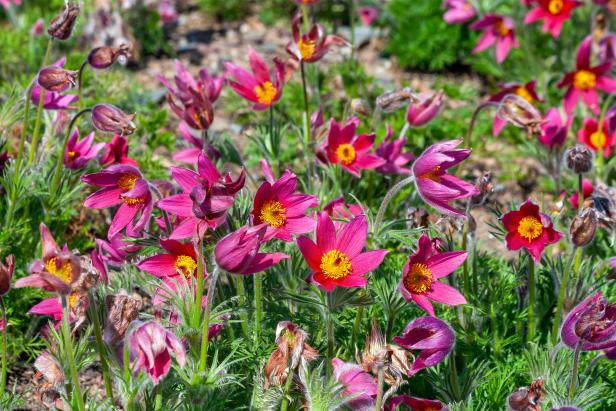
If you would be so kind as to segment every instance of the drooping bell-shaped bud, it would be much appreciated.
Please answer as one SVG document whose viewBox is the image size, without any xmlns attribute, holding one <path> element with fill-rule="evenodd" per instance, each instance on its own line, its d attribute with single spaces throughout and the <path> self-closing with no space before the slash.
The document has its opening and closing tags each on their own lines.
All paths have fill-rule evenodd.
<svg viewBox="0 0 616 411">
<path fill-rule="evenodd" d="M 94 105 L 92 112 L 92 121 L 95 128 L 101 131 L 109 132 L 121 135 L 131 135 L 135 130 L 135 126 L 133 122 L 136 114 L 127 114 L 115 106 L 105 103 Z"/>
<path fill-rule="evenodd" d="M 409 86 L 400 90 L 393 91 L 387 92 L 379 96 L 376 100 L 376 105 L 382 112 L 386 113 L 390 113 L 398 110 L 406 106 L 410 103 L 419 101 L 418 97 Z"/>
<path fill-rule="evenodd" d="M 94 48 L 89 54 L 87 58 L 88 63 L 95 69 L 104 69 L 109 67 L 121 58 L 130 57 L 130 50 L 131 48 L 129 44 L 123 44 L 118 47 L 102 47 Z"/>
<path fill-rule="evenodd" d="M 50 36 L 58 40 L 65 40 L 70 37 L 77 18 L 79 14 L 79 5 L 72 2 L 67 2 L 59 15 L 52 19 L 50 23 L 47 31 Z"/>
<path fill-rule="evenodd" d="M 43 88 L 48 91 L 59 93 L 65 91 L 70 88 L 76 86 L 76 82 L 78 73 L 77 71 L 67 70 L 60 67 L 50 66 L 40 70 L 37 79 L 38 84 Z"/>
<path fill-rule="evenodd" d="M 541 113 L 531 104 L 526 99 L 514 94 L 507 94 L 499 103 L 496 115 L 500 118 L 519 128 L 524 128 L 529 136 L 535 135 L 539 135 L 542 133 L 541 126 L 543 119 Z"/>
<path fill-rule="evenodd" d="M 592 169 L 593 161 L 593 154 L 591 150 L 587 147 L 579 144 L 571 148 L 566 151 L 565 156 L 567 167 L 572 171 L 577 174 L 582 174 L 588 172 Z"/>
<path fill-rule="evenodd" d="M 573 220 L 570 227 L 570 234 L 572 243 L 577 247 L 583 247 L 591 243 L 594 238 L 598 224 L 597 214 L 594 208 L 584 208 Z"/>
<path fill-rule="evenodd" d="M 545 398 L 544 389 L 544 380 L 541 378 L 533 381 L 530 387 L 523 387 L 519 388 L 510 395 L 507 400 L 509 410 L 514 411 L 541 411 L 541 404 Z"/>
<path fill-rule="evenodd" d="M 354 114 L 360 114 L 365 116 L 369 116 L 371 113 L 372 109 L 367 101 L 363 99 L 356 98 L 351 100 L 351 112 Z"/>
<path fill-rule="evenodd" d="M 0 260 L 0 297 L 6 295 L 10 289 L 10 288 L 15 266 L 15 259 L 14 255 L 10 255 L 5 258 L 5 262 L 3 264 Z"/>
</svg>

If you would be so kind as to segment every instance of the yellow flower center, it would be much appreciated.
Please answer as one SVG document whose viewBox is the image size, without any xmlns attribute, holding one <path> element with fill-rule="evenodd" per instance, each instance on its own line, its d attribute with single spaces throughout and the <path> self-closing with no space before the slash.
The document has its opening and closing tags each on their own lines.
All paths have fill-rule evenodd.
<svg viewBox="0 0 616 411">
<path fill-rule="evenodd" d="M 69 160 L 73 160 L 76 156 L 78 154 L 74 151 L 70 151 L 67 153 L 68 157 Z"/>
<path fill-rule="evenodd" d="M 336 150 L 336 154 L 337 156 L 343 164 L 348 166 L 354 162 L 356 157 L 356 152 L 354 147 L 350 144 L 340 144 Z"/>
<path fill-rule="evenodd" d="M 284 331 L 284 334 L 287 340 L 287 345 L 291 351 L 295 348 L 296 344 L 296 342 L 295 333 L 294 333 L 287 329 L 287 330 Z"/>
<path fill-rule="evenodd" d="M 276 96 L 277 92 L 276 88 L 274 86 L 271 82 L 268 81 L 256 86 L 254 90 L 257 95 L 258 101 L 259 103 L 267 105 L 271 105 L 271 104 Z"/>
<path fill-rule="evenodd" d="M 560 13 L 563 9 L 564 8 L 564 4 L 563 0 L 551 0 L 548 5 L 548 9 L 551 14 L 556 15 Z"/>
<path fill-rule="evenodd" d="M 74 308 L 77 302 L 79 297 L 77 294 L 74 293 L 70 295 L 68 299 L 69 305 L 70 310 L 72 311 Z"/>
<path fill-rule="evenodd" d="M 431 285 L 433 281 L 433 277 L 431 272 L 427 265 L 422 263 L 415 263 L 411 265 L 408 273 L 403 282 L 406 289 L 412 293 L 416 294 L 420 294 L 425 292 L 430 289 Z"/>
<path fill-rule="evenodd" d="M 497 22 L 496 21 L 495 28 L 496 31 L 500 37 L 505 37 L 510 33 L 510 29 L 506 26 L 503 20 L 501 20 Z"/>
<path fill-rule="evenodd" d="M 442 166 L 438 165 L 433 169 L 421 175 L 420 174 L 420 178 L 423 178 L 432 180 L 440 184 L 441 180 L 441 176 L 437 174 Z"/>
<path fill-rule="evenodd" d="M 265 222 L 274 228 L 278 228 L 284 225 L 286 221 L 286 210 L 282 203 L 278 201 L 271 200 L 265 202 L 261 208 L 259 215 L 260 222 Z"/>
<path fill-rule="evenodd" d="M 520 236 L 530 241 L 531 241 L 537 238 L 542 234 L 543 230 L 543 226 L 541 222 L 536 217 L 530 216 L 526 216 L 521 219 L 518 225 L 517 230 Z"/>
<path fill-rule="evenodd" d="M 599 133 L 598 131 L 593 133 L 592 133 L 589 139 L 592 146 L 596 148 L 605 147 L 607 139 L 607 135 L 603 132 Z"/>
<path fill-rule="evenodd" d="M 134 174 L 126 173 L 128 174 L 123 174 L 118 181 L 117 186 L 124 191 L 128 191 L 132 189 L 139 178 L 140 177 Z"/>
<path fill-rule="evenodd" d="M 130 206 L 138 206 L 145 203 L 145 197 L 137 197 L 135 198 L 122 195 L 120 197 L 124 202 L 125 203 Z"/>
<path fill-rule="evenodd" d="M 592 89 L 596 87 L 596 76 L 593 72 L 586 70 L 580 70 L 575 73 L 573 83 L 574 87 L 581 90 L 587 90 Z"/>
<path fill-rule="evenodd" d="M 66 283 L 71 283 L 71 277 L 72 267 L 70 261 L 66 261 L 58 268 L 56 264 L 58 258 L 54 257 L 47 261 L 44 265 L 46 271 L 54 275 L 59 278 Z"/>
<path fill-rule="evenodd" d="M 515 90 L 515 94 L 520 97 L 531 103 L 535 100 L 534 99 L 532 95 L 524 86 L 520 86 Z"/>
<path fill-rule="evenodd" d="M 303 60 L 309 59 L 313 56 L 315 49 L 315 42 L 312 40 L 306 40 L 300 39 L 298 43 L 298 48 L 302 57 Z"/>
<path fill-rule="evenodd" d="M 197 267 L 197 263 L 191 256 L 185 255 L 179 255 L 176 259 L 175 265 L 177 273 L 183 275 L 187 280 L 194 276 L 194 273 Z"/>
<path fill-rule="evenodd" d="M 320 268 L 326 278 L 335 280 L 343 278 L 350 274 L 352 271 L 352 265 L 347 255 L 339 250 L 333 249 L 322 255 L 321 259 Z"/>
</svg>

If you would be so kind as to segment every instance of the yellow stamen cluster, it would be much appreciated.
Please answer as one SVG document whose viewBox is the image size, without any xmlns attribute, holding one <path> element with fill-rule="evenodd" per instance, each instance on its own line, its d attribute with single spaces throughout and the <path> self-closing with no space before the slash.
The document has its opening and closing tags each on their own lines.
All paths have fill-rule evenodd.
<svg viewBox="0 0 616 411">
<path fill-rule="evenodd" d="M 594 147 L 596 148 L 605 147 L 607 141 L 607 137 L 606 133 L 602 132 L 600 134 L 597 130 L 597 132 L 592 133 L 589 138 L 590 144 Z"/>
<path fill-rule="evenodd" d="M 415 263 L 412 264 L 406 277 L 404 278 L 403 283 L 406 289 L 412 293 L 416 294 L 420 294 L 425 292 L 429 290 L 433 281 L 433 277 L 431 271 L 426 264 L 422 263 Z"/>
<path fill-rule="evenodd" d="M 140 177 L 134 174 L 126 173 L 128 174 L 123 174 L 120 178 L 117 183 L 118 188 L 122 189 L 124 191 L 128 191 L 132 189 L 139 178 Z"/>
<path fill-rule="evenodd" d="M 255 87 L 254 90 L 257 95 L 258 102 L 262 104 L 269 105 L 272 103 L 276 96 L 277 92 L 276 88 L 274 86 L 271 82 L 267 81 Z"/>
<path fill-rule="evenodd" d="M 260 222 L 265 222 L 274 228 L 278 228 L 284 225 L 286 221 L 286 210 L 282 203 L 274 200 L 270 200 L 265 202 L 262 206 L 259 214 L 259 218 Z"/>
<path fill-rule="evenodd" d="M 329 279 L 337 280 L 345 277 L 352 272 L 352 265 L 347 255 L 339 250 L 333 249 L 322 255 L 321 259 L 320 268 L 324 276 Z"/>
<path fill-rule="evenodd" d="M 180 255 L 176 257 L 175 267 L 178 274 L 183 275 L 187 280 L 194 276 L 194 273 L 197 267 L 197 263 L 193 257 L 186 255 Z"/>
<path fill-rule="evenodd" d="M 432 180 L 438 183 L 442 182 L 441 181 L 441 177 L 438 173 L 441 167 L 442 166 L 438 165 L 435 168 L 421 175 L 420 174 L 420 178 L 423 178 Z"/>
<path fill-rule="evenodd" d="M 67 156 L 69 160 L 73 160 L 76 156 L 78 154 L 74 151 L 69 151 L 67 154 Z"/>
<path fill-rule="evenodd" d="M 337 156 L 343 164 L 348 166 L 354 162 L 356 157 L 356 152 L 354 147 L 350 144 L 340 144 L 336 150 L 336 154 Z"/>
<path fill-rule="evenodd" d="M 145 197 L 135 197 L 135 198 L 122 195 L 120 197 L 124 202 L 126 204 L 130 206 L 138 206 L 145 203 Z"/>
<path fill-rule="evenodd" d="M 575 73 L 574 77 L 573 82 L 574 87 L 581 90 L 587 90 L 592 89 L 596 87 L 596 80 L 597 80 L 596 76 L 593 72 L 586 70 L 580 70 Z"/>
<path fill-rule="evenodd" d="M 532 95 L 525 87 L 521 86 L 515 90 L 515 94 L 520 97 L 524 99 L 530 103 L 533 103 L 534 99 Z"/>
<path fill-rule="evenodd" d="M 537 238 L 542 234 L 543 230 L 543 226 L 541 222 L 538 218 L 531 216 L 526 216 L 521 219 L 518 225 L 517 230 L 520 236 L 530 241 L 531 241 Z"/>
<path fill-rule="evenodd" d="M 72 267 L 70 261 L 65 261 L 67 262 L 62 263 L 60 267 L 57 266 L 57 258 L 53 257 L 45 262 L 44 265 L 46 271 L 54 275 L 59 278 L 63 281 L 67 283 L 71 283 L 71 279 Z"/>
<path fill-rule="evenodd" d="M 315 41 L 311 40 L 306 40 L 300 39 L 298 43 L 298 48 L 300 53 L 303 60 L 309 59 L 313 56 L 315 49 Z"/>
<path fill-rule="evenodd" d="M 549 4 L 548 5 L 548 9 L 551 14 L 556 15 L 560 13 L 563 10 L 564 6 L 564 1 L 562 0 L 550 0 Z"/>
<path fill-rule="evenodd" d="M 505 25 L 504 21 L 501 20 L 495 23 L 495 30 L 497 34 L 501 37 L 505 37 L 510 34 L 510 29 Z"/>
</svg>

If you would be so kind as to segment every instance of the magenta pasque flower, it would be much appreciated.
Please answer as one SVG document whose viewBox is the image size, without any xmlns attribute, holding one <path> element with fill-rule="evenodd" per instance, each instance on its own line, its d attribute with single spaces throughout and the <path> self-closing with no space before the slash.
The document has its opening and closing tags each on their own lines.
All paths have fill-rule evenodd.
<svg viewBox="0 0 616 411">
<path fill-rule="evenodd" d="M 330 49 L 331 45 L 336 45 L 340 46 L 348 44 L 345 40 L 338 36 L 334 35 L 325 35 L 323 27 L 318 24 L 314 24 L 306 34 L 301 33 L 301 26 L 303 15 L 301 12 L 295 15 L 292 22 L 293 40 L 288 43 L 286 47 L 287 53 L 295 60 L 310 63 L 320 60 Z"/>
<path fill-rule="evenodd" d="M 132 331 L 128 339 L 129 349 L 131 359 L 135 361 L 131 368 L 136 372 L 143 371 L 149 375 L 156 386 L 168 373 L 171 366 L 171 355 L 174 355 L 178 364 L 183 367 L 186 361 L 186 351 L 184 346 L 178 337 L 170 331 L 166 330 L 162 325 L 155 321 L 151 320 L 144 323 L 138 323 Z"/>
<path fill-rule="evenodd" d="M 266 181 L 260 186 L 255 195 L 253 209 L 251 213 L 254 225 L 264 224 L 268 225 L 264 240 L 275 237 L 284 241 L 293 241 L 292 236 L 313 231 L 316 227 L 316 221 L 312 218 L 305 215 L 307 208 L 318 206 L 318 200 L 316 196 L 296 193 L 298 179 L 292 172 L 287 170 L 280 179 L 272 183 Z"/>
<path fill-rule="evenodd" d="M 117 107 L 113 105 L 105 103 L 95 105 L 92 109 L 92 122 L 95 128 L 101 131 L 113 133 L 125 136 L 130 135 L 135 131 L 135 126 L 133 122 L 136 114 L 127 114 Z"/>
<path fill-rule="evenodd" d="M 84 175 L 81 180 L 88 185 L 103 187 L 88 197 L 84 202 L 84 207 L 100 209 L 120 205 L 112 221 L 108 231 L 108 238 L 111 239 L 125 227 L 128 236 L 139 236 L 141 231 L 149 222 L 151 216 L 153 204 L 149 184 L 142 176 L 138 169 L 130 165 L 120 164 L 111 166 L 99 172 Z"/>
<path fill-rule="evenodd" d="M 435 144 L 429 147 L 417 158 L 412 167 L 416 186 L 420 195 L 425 202 L 443 213 L 465 217 L 464 213 L 448 204 L 453 201 L 470 197 L 480 193 L 475 186 L 447 173 L 448 169 L 456 165 L 468 157 L 471 153 L 471 149 L 455 149 L 463 140 L 451 140 Z"/>
<path fill-rule="evenodd" d="M 56 92 L 46 91 L 44 96 L 43 107 L 48 110 L 72 110 L 77 107 L 70 105 L 74 103 L 80 98 L 77 94 L 72 94 L 62 95 Z M 34 104 L 38 104 L 40 100 L 42 88 L 37 81 L 32 87 L 31 100 Z M 50 67 L 63 67 L 66 61 L 67 60 L 63 57 L 51 65 Z"/>
<path fill-rule="evenodd" d="M 182 104 L 186 105 L 192 101 L 193 97 L 191 90 L 204 93 L 210 102 L 214 103 L 218 98 L 225 81 L 225 76 L 211 76 L 207 69 L 201 69 L 196 80 L 190 74 L 180 60 L 176 60 L 176 74 L 174 77 L 175 88 L 162 74 L 155 77 L 166 87 L 173 99 L 177 99 Z"/>
<path fill-rule="evenodd" d="M 572 119 L 571 117 L 565 122 L 562 120 L 559 109 L 555 108 L 551 108 L 544 117 L 544 121 L 541 127 L 542 133 L 537 137 L 539 142 L 551 150 L 558 146 L 559 147 L 563 145 L 566 139 Z"/>
<path fill-rule="evenodd" d="M 411 350 L 421 350 L 420 354 L 416 357 L 408 371 L 408 376 L 412 376 L 424 368 L 432 367 L 443 361 L 446 356 L 452 351 L 455 343 L 455 334 L 452 328 L 446 323 L 438 318 L 425 316 L 411 321 L 405 328 L 402 336 L 397 336 L 393 338 L 394 342 L 404 348 Z"/>
<path fill-rule="evenodd" d="M 600 291 L 595 294 L 590 296 L 574 307 L 564 320 L 560 331 L 561 341 L 570 348 L 574 348 L 579 347 L 583 351 L 592 351 L 609 349 L 616 346 L 616 304 L 610 304 Z"/>
<path fill-rule="evenodd" d="M 337 358 L 332 358 L 333 373 L 334 377 L 338 382 L 344 386 L 343 395 L 356 395 L 353 399 L 347 403 L 352 410 L 373 410 L 376 403 L 377 389 L 377 385 L 373 376 L 367 372 L 358 364 L 345 362 Z"/>
<path fill-rule="evenodd" d="M 499 84 L 500 90 L 490 97 L 489 101 L 496 102 L 501 102 L 508 94 L 514 94 L 532 104 L 536 102 L 542 102 L 536 91 L 536 81 L 534 80 L 524 84 L 513 82 Z M 493 121 L 493 127 L 492 131 L 494 136 L 498 136 L 507 123 L 508 122 L 496 114 Z"/>
<path fill-rule="evenodd" d="M 564 98 L 564 106 L 567 113 L 572 113 L 581 97 L 594 114 L 599 115 L 599 99 L 597 91 L 601 90 L 607 93 L 612 93 L 616 92 L 616 81 L 609 77 L 612 65 L 612 60 L 597 66 L 591 66 L 591 49 L 593 40 L 592 36 L 587 36 L 582 42 L 578 50 L 575 70 L 567 73 L 561 81 L 557 84 L 558 88 L 568 88 Z"/>
<path fill-rule="evenodd" d="M 528 12 L 524 19 L 524 23 L 529 24 L 541 19 L 544 21 L 543 30 L 544 32 L 549 33 L 555 38 L 559 37 L 560 33 L 565 22 L 571 18 L 572 12 L 575 8 L 579 7 L 583 4 L 581 1 L 573 0 L 537 0 L 535 8 Z"/>
<path fill-rule="evenodd" d="M 587 179 L 583 179 L 582 182 L 583 201 L 592 195 L 594 189 L 593 185 L 591 181 Z M 577 210 L 579 206 L 579 192 L 576 190 L 568 199 L 572 207 Z"/>
<path fill-rule="evenodd" d="M 372 25 L 379 17 L 379 10 L 374 7 L 366 6 L 359 8 L 359 16 L 360 20 L 364 26 L 368 27 Z"/>
<path fill-rule="evenodd" d="M 613 149 L 616 145 L 616 132 L 610 133 L 608 121 L 604 121 L 601 132 L 599 132 L 599 122 L 594 118 L 584 118 L 583 128 L 579 129 L 577 135 L 578 141 L 585 145 L 597 153 L 602 150 L 604 157 L 609 157 L 611 154 Z"/>
<path fill-rule="evenodd" d="M 392 398 L 387 402 L 385 410 L 388 411 L 393 411 L 397 410 L 400 404 L 405 404 L 410 410 L 415 411 L 449 411 L 449 409 L 446 405 L 441 402 L 437 400 L 433 400 L 418 398 L 404 394 Z"/>
<path fill-rule="evenodd" d="M 239 95 L 243 98 L 254 103 L 253 109 L 258 110 L 264 110 L 268 108 L 279 100 L 282 92 L 282 88 L 284 84 L 284 64 L 277 58 L 273 58 L 274 68 L 274 73 L 272 77 L 263 58 L 253 49 L 249 47 L 248 54 L 248 58 L 252 73 L 230 62 L 224 63 L 228 73 L 234 80 L 229 80 L 230 87 Z"/>
<path fill-rule="evenodd" d="M 93 144 L 95 133 L 91 133 L 83 139 L 79 141 L 79 131 L 76 126 L 74 130 L 69 138 L 66 150 L 64 154 L 64 166 L 70 169 L 79 169 L 84 167 L 92 160 L 96 157 L 99 152 L 105 145 L 105 143 L 101 143 Z"/>
<path fill-rule="evenodd" d="M 515 24 L 511 18 L 502 16 L 495 14 L 487 14 L 469 27 L 474 30 L 481 30 L 483 32 L 476 46 L 473 50 L 473 54 L 483 51 L 495 44 L 496 44 L 496 59 L 499 64 L 504 61 L 512 48 L 519 48 L 519 44 L 515 32 Z"/>
<path fill-rule="evenodd" d="M 428 95 L 422 93 L 420 101 L 416 102 L 411 102 L 406 113 L 406 120 L 408 124 L 414 127 L 419 127 L 426 124 L 436 117 L 443 107 L 443 99 L 444 93 L 441 91 Z"/>
<path fill-rule="evenodd" d="M 333 222 L 326 212 L 320 212 L 316 230 L 316 243 L 305 236 L 299 237 L 297 241 L 300 251 L 312 271 L 309 280 L 330 293 L 337 287 L 351 288 L 356 287 L 364 287 L 368 281 L 365 275 L 378 267 L 387 253 L 387 250 L 374 250 L 362 252 L 367 239 L 368 224 L 365 216 L 361 215 L 354 218 L 337 232 Z"/>
<path fill-rule="evenodd" d="M 260 253 L 259 250 L 263 242 L 267 229 L 267 224 L 263 224 L 252 227 L 245 226 L 229 234 L 217 243 L 214 252 L 216 261 L 219 267 L 230 273 L 246 275 L 264 271 L 284 259 L 290 258 L 289 255 L 282 253 Z"/>
<path fill-rule="evenodd" d="M 463 23 L 470 20 L 475 17 L 477 13 L 475 9 L 469 0 L 444 0 L 442 6 L 444 8 L 448 10 L 444 14 L 443 19 L 449 24 L 458 24 Z"/>
<path fill-rule="evenodd" d="M 375 154 L 385 160 L 385 163 L 377 168 L 376 171 L 385 174 L 407 174 L 412 171 L 404 166 L 415 158 L 414 153 L 402 153 L 406 143 L 406 139 L 403 137 L 397 139 L 393 139 L 393 128 L 388 123 L 387 128 L 387 134 L 385 138 L 378 147 L 375 152 Z"/>
<path fill-rule="evenodd" d="M 106 166 L 117 164 L 126 164 L 138 167 L 138 162 L 128 156 L 128 139 L 125 137 L 116 133 L 113 137 L 110 143 L 105 143 L 105 152 L 100 159 L 100 164 Z"/>
</svg>

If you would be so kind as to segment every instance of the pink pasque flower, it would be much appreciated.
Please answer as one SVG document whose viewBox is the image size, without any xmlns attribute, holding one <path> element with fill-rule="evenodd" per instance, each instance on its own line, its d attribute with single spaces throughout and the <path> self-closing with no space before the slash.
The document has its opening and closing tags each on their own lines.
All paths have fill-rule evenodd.
<svg viewBox="0 0 616 411">
<path fill-rule="evenodd" d="M 30 32 L 32 36 L 37 37 L 43 34 L 45 26 L 45 22 L 44 18 L 41 17 L 34 23 L 32 27 Z"/>
<path fill-rule="evenodd" d="M 115 134 L 110 143 L 105 143 L 105 152 L 100 160 L 100 165 L 107 166 L 115 164 L 127 164 L 138 168 L 138 162 L 128 156 L 128 142 L 127 138 L 119 134 Z"/>
<path fill-rule="evenodd" d="M 582 179 L 582 188 L 583 200 L 585 200 L 591 196 L 594 191 L 593 185 L 591 181 L 587 179 Z M 572 207 L 576 210 L 579 208 L 579 192 L 576 190 L 568 199 Z"/>
<path fill-rule="evenodd" d="M 538 135 L 538 141 L 551 150 L 558 146 L 561 147 L 564 143 L 566 139 L 572 119 L 571 117 L 565 122 L 562 120 L 559 109 L 555 108 L 551 108 L 544 117 L 544 121 L 541 127 L 542 133 Z"/>
<path fill-rule="evenodd" d="M 487 14 L 469 27 L 473 30 L 482 30 L 483 32 L 476 46 L 472 52 L 474 54 L 485 50 L 496 43 L 496 61 L 500 64 L 504 61 L 509 53 L 511 48 L 519 48 L 519 44 L 515 32 L 515 24 L 511 18 L 502 16 L 495 14 Z"/>
<path fill-rule="evenodd" d="M 559 37 L 561 31 L 564 23 L 571 18 L 572 12 L 575 8 L 579 7 L 583 4 L 581 1 L 573 0 L 538 0 L 535 8 L 528 12 L 524 20 L 524 24 L 529 24 L 541 19 L 544 20 L 543 30 L 545 33 L 549 33 L 555 38 Z"/>
<path fill-rule="evenodd" d="M 415 411 L 449 411 L 449 409 L 446 405 L 441 402 L 437 400 L 432 400 L 424 399 L 403 394 L 392 398 L 388 401 L 385 410 L 388 411 L 393 411 L 397 410 L 400 404 L 405 404 L 410 410 Z"/>
<path fill-rule="evenodd" d="M 11 4 L 17 6 L 21 5 L 21 0 L 0 0 L 0 5 L 2 5 L 7 11 L 11 6 Z"/>
<path fill-rule="evenodd" d="M 593 38 L 589 34 L 582 42 L 578 50 L 575 70 L 567 73 L 561 81 L 557 84 L 558 88 L 568 87 L 564 97 L 564 105 L 565 109 L 568 114 L 572 113 L 576 106 L 580 98 L 581 98 L 594 114 L 599 115 L 599 99 L 597 91 L 601 90 L 607 93 L 612 93 L 616 92 L 616 81 L 609 77 L 612 65 L 611 61 L 595 66 L 591 66 L 591 50 Z"/>
<path fill-rule="evenodd" d="M 601 292 L 597 293 L 588 297 L 573 308 L 566 317 L 561 327 L 560 332 L 561 342 L 573 349 L 579 346 L 582 351 L 592 351 L 610 349 L 616 347 L 616 304 L 610 304 L 608 300 L 603 296 Z"/>
<path fill-rule="evenodd" d="M 406 120 L 409 125 L 413 127 L 420 127 L 430 122 L 439 114 L 443 107 L 443 98 L 444 94 L 442 90 L 431 94 L 424 94 L 420 95 L 420 101 L 417 102 L 413 101 L 410 103 L 406 113 Z"/>
<path fill-rule="evenodd" d="M 307 208 L 318 206 L 318 200 L 316 196 L 296 193 L 298 179 L 292 172 L 287 170 L 280 179 L 272 183 L 267 181 L 262 184 L 257 191 L 254 198 L 254 205 L 251 214 L 254 226 L 265 222 L 267 229 L 264 240 L 266 241 L 273 237 L 286 241 L 293 241 L 293 235 L 302 234 L 313 231 L 316 227 L 316 221 L 312 218 L 305 215 Z"/>
<path fill-rule="evenodd" d="M 326 155 L 329 162 L 333 164 L 339 164 L 347 171 L 357 177 L 361 176 L 359 169 L 374 169 L 384 164 L 385 160 L 369 152 L 374 144 L 375 134 L 365 135 L 367 134 L 357 135 L 355 133 L 360 120 L 355 117 L 351 117 L 347 122 L 345 126 L 332 119 L 330 123 L 330 127 L 327 139 L 322 148 Z"/>
<path fill-rule="evenodd" d="M 70 94 L 62 95 L 56 92 L 45 91 L 43 103 L 43 108 L 49 110 L 73 110 L 77 108 L 76 106 L 71 105 L 80 99 L 77 94 Z M 31 100 L 33 104 L 38 105 L 41 97 L 42 88 L 37 82 L 33 86 L 31 94 Z M 66 60 L 65 56 L 51 65 L 50 67 L 64 67 Z"/>
<path fill-rule="evenodd" d="M 598 122 L 595 118 L 586 118 L 584 120 L 583 127 L 577 132 L 578 141 L 590 148 L 597 154 L 602 147 L 604 157 L 609 157 L 611 154 L 613 149 L 616 144 L 616 132 L 609 134 L 609 126 L 607 120 L 604 123 L 600 134 Z"/>
<path fill-rule="evenodd" d="M 458 251 L 434 253 L 433 245 L 430 239 L 425 233 L 419 239 L 417 252 L 409 257 L 403 269 L 403 274 L 398 287 L 407 301 L 414 301 L 431 316 L 435 316 L 434 309 L 430 300 L 436 301 L 448 305 L 466 304 L 466 300 L 462 294 L 452 287 L 437 280 L 454 272 L 466 259 L 468 254 L 464 251 Z"/>
<path fill-rule="evenodd" d="M 79 141 L 79 131 L 77 127 L 75 127 L 73 133 L 69 138 L 66 150 L 64 154 L 64 166 L 70 169 L 79 169 L 84 167 L 97 156 L 99 152 L 105 145 L 105 143 L 101 143 L 93 144 L 95 133 L 91 133 L 83 139 Z"/>
<path fill-rule="evenodd" d="M 360 411 L 367 410 L 373 410 L 376 404 L 377 389 L 377 385 L 373 376 L 367 372 L 358 364 L 345 362 L 335 357 L 332 361 L 334 378 L 344 387 L 343 395 L 355 395 L 355 397 L 346 404 L 352 409 Z"/>
<path fill-rule="evenodd" d="M 60 297 L 53 297 L 44 299 L 30 308 L 27 314 L 33 314 L 49 316 L 54 322 L 54 328 L 59 329 L 64 313 Z M 68 322 L 73 323 L 77 317 L 83 317 L 88 306 L 87 295 L 83 293 L 73 293 L 68 296 L 69 315 Z"/>
<path fill-rule="evenodd" d="M 531 104 L 544 101 L 538 96 L 536 89 L 536 81 L 534 80 L 524 84 L 513 82 L 499 84 L 500 90 L 490 97 L 489 101 L 496 102 L 501 102 L 506 95 L 514 94 L 522 98 Z M 508 122 L 497 115 L 494 116 L 492 132 L 494 136 L 500 135 L 500 133 L 507 123 Z"/>
<path fill-rule="evenodd" d="M 443 0 L 442 8 L 447 9 L 443 17 L 444 21 L 450 24 L 458 24 L 463 23 L 470 20 L 474 18 L 477 14 L 475 9 L 469 0 Z"/>
<path fill-rule="evenodd" d="M 321 60 L 330 49 L 331 45 L 343 46 L 348 44 L 345 40 L 338 36 L 334 35 L 326 35 L 322 26 L 318 24 L 313 24 L 308 33 L 301 34 L 301 26 L 304 15 L 300 12 L 295 15 L 292 21 L 293 40 L 288 43 L 285 50 L 295 61 L 303 61 L 307 63 L 312 63 Z"/>
<path fill-rule="evenodd" d="M 128 337 L 129 351 L 132 360 L 136 360 L 132 366 L 134 372 L 145 371 L 156 386 L 168 373 L 171 366 L 171 355 L 173 354 L 181 368 L 184 366 L 186 361 L 186 351 L 184 346 L 178 337 L 174 334 L 155 321 L 151 320 L 144 323 L 140 323 L 136 326 Z"/>
<path fill-rule="evenodd" d="M 453 207 L 449 203 L 453 201 L 470 197 L 479 194 L 479 190 L 475 186 L 447 173 L 448 169 L 456 165 L 468 157 L 471 153 L 471 149 L 455 149 L 463 140 L 451 140 L 432 145 L 425 150 L 413 164 L 412 169 L 415 179 L 417 190 L 424 201 L 441 212 L 447 214 L 465 217 L 464 212 Z"/>
<path fill-rule="evenodd" d="M 376 150 L 375 154 L 385 160 L 385 163 L 377 168 L 376 171 L 385 174 L 407 174 L 411 172 L 411 170 L 403 166 L 415 159 L 414 153 L 402 153 L 406 143 L 406 139 L 403 137 L 397 139 L 393 139 L 393 128 L 388 123 L 387 128 L 387 135 Z"/>
<path fill-rule="evenodd" d="M 284 82 L 284 64 L 277 58 L 273 58 L 274 68 L 274 72 L 273 79 L 263 58 L 253 49 L 249 47 L 248 54 L 248 58 L 252 73 L 230 62 L 225 63 L 228 74 L 232 76 L 235 80 L 229 80 L 229 86 L 240 96 L 245 99 L 254 103 L 253 110 L 265 110 L 275 103 L 280 99 Z"/>
<path fill-rule="evenodd" d="M 233 181 L 230 173 L 223 177 L 205 154 L 201 153 L 197 163 L 197 172 L 179 167 L 171 167 L 171 174 L 183 191 L 182 193 L 175 194 L 158 201 L 157 207 L 183 219 L 172 233 L 169 239 L 182 239 L 195 236 L 201 237 L 208 228 L 216 229 L 224 220 L 227 212 L 233 205 L 236 193 L 243 188 L 245 181 L 245 171 L 243 170 L 238 178 Z"/>
<path fill-rule="evenodd" d="M 153 203 L 149 185 L 136 167 L 122 164 L 116 164 L 96 173 L 87 174 L 82 177 L 82 181 L 89 185 L 103 187 L 89 196 L 84 203 L 85 207 L 98 209 L 119 206 L 108 230 L 108 238 L 111 239 L 125 227 L 128 236 L 140 236 L 140 232 L 148 225 L 152 213 Z"/>
<path fill-rule="evenodd" d="M 366 241 L 368 225 L 365 215 L 361 215 L 354 218 L 337 233 L 334 223 L 326 212 L 320 212 L 316 230 L 316 243 L 304 236 L 298 238 L 297 243 L 301 253 L 312 271 L 310 281 L 317 284 L 321 288 L 329 292 L 333 291 L 337 287 L 351 288 L 356 287 L 365 287 L 368 279 L 364 276 L 378 267 L 387 253 L 387 250 L 373 250 L 362 252 Z"/>
<path fill-rule="evenodd" d="M 192 164 L 196 164 L 201 153 L 204 152 L 204 142 L 202 138 L 194 136 L 189 127 L 184 122 L 180 122 L 178 127 L 181 137 L 189 143 L 191 147 L 179 150 L 171 156 L 174 161 Z M 215 161 L 220 157 L 220 153 L 213 145 L 209 144 L 207 147 L 206 152 L 207 156 Z"/>
<path fill-rule="evenodd" d="M 360 20 L 364 26 L 368 27 L 372 25 L 379 17 L 379 11 L 377 8 L 368 6 L 366 7 L 359 7 L 359 16 Z"/>
</svg>

